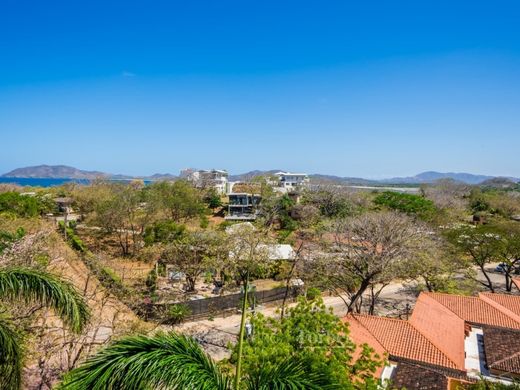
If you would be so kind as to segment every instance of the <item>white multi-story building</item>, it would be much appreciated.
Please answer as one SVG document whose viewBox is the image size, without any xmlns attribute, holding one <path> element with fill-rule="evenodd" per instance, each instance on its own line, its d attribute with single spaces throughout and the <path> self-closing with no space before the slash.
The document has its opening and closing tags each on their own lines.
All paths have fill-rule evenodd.
<svg viewBox="0 0 520 390">
<path fill-rule="evenodd" d="M 309 181 L 309 178 L 307 174 L 303 173 L 279 172 L 274 175 L 278 177 L 278 186 L 285 189 L 285 191 L 290 191 L 300 189 L 308 185 Z"/>
<path fill-rule="evenodd" d="M 228 172 L 224 170 L 217 170 L 214 169 L 210 170 L 198 170 L 187 173 L 187 179 L 193 183 L 196 187 L 201 188 L 215 188 L 219 194 L 226 194 L 228 191 Z"/>
</svg>

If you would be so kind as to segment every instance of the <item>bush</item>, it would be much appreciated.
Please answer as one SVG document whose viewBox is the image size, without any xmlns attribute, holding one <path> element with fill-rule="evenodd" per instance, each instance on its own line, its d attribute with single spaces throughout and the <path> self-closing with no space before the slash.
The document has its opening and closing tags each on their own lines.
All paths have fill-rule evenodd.
<svg viewBox="0 0 520 390">
<path fill-rule="evenodd" d="M 164 243 L 174 241 L 182 238 L 184 234 L 186 229 L 185 225 L 174 223 L 176 222 L 169 220 L 164 221 L 155 222 L 152 226 L 148 226 L 145 230 L 144 236 L 144 240 L 146 245 L 151 245 L 154 243 L 162 242 Z"/>
<path fill-rule="evenodd" d="M 107 267 L 100 267 L 99 271 L 100 275 L 100 281 L 110 286 L 110 287 L 114 287 L 123 288 L 123 286 L 121 278 L 111 269 Z"/>
<path fill-rule="evenodd" d="M 11 212 L 20 217 L 33 217 L 37 216 L 44 211 L 44 207 L 38 199 L 32 196 L 21 195 L 16 192 L 6 192 L 0 194 L 0 212 Z"/>
<path fill-rule="evenodd" d="M 200 223 L 199 224 L 200 228 L 205 229 L 209 226 L 209 220 L 206 215 L 201 215 L 200 219 Z"/>
<path fill-rule="evenodd" d="M 436 207 L 432 201 L 418 195 L 417 195 L 387 191 L 378 195 L 374 200 L 375 205 L 385 206 L 391 209 L 406 213 L 407 214 L 414 215 L 422 219 L 427 220 L 432 219 L 436 211 Z"/>
<path fill-rule="evenodd" d="M 319 288 L 312 287 L 307 290 L 306 295 L 307 300 L 314 300 L 321 296 L 321 290 L 317 289 Z"/>
<path fill-rule="evenodd" d="M 168 312 L 168 320 L 175 324 L 178 324 L 184 321 L 186 317 L 190 315 L 191 314 L 191 310 L 187 305 L 183 304 L 174 304 L 169 307 Z"/>
</svg>

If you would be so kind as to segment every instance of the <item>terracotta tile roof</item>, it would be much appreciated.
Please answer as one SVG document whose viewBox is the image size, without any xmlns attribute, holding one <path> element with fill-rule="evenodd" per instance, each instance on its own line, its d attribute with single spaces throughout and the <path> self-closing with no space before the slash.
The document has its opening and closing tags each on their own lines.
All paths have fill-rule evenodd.
<svg viewBox="0 0 520 390">
<path fill-rule="evenodd" d="M 362 345 L 366 344 L 373 348 L 375 353 L 382 359 L 389 353 L 366 328 L 358 321 L 352 316 L 348 315 L 342 319 L 344 322 L 348 322 L 349 326 L 351 340 L 355 343 L 357 347 L 353 357 L 355 360 L 359 357 L 362 349 Z M 384 368 L 385 367 L 378 367 L 375 373 L 374 373 L 376 377 L 380 377 Z"/>
<path fill-rule="evenodd" d="M 484 327 L 483 330 L 484 344 L 484 348 L 486 356 L 486 361 L 489 368 L 500 373 L 512 373 L 520 376 L 520 331 L 511 330 L 502 328 Z"/>
<path fill-rule="evenodd" d="M 434 299 L 441 304 L 449 309 L 454 313 L 467 322 L 474 324 L 495 326 L 516 329 L 520 329 L 520 322 L 495 306 L 478 297 L 465 296 L 437 293 L 422 293 Z"/>
<path fill-rule="evenodd" d="M 455 362 L 460 369 L 464 369 L 465 365 L 465 348 L 464 343 L 466 328 L 466 324 L 464 320 L 447 308 L 426 294 L 420 294 L 417 300 L 412 314 L 409 321 L 416 329 L 424 335 L 452 361 Z"/>
<path fill-rule="evenodd" d="M 504 312 L 511 317 L 520 322 L 520 296 L 503 294 L 484 293 L 480 293 L 478 297 L 493 305 L 498 309 Z"/>
<path fill-rule="evenodd" d="M 454 369 L 461 369 L 460 365 L 453 361 L 427 338 L 407 321 L 367 315 L 353 315 L 345 318 L 348 322 L 358 321 L 378 342 L 392 357 L 402 358 L 411 360 Z M 356 327 L 351 327 L 351 335 L 354 341 L 357 337 L 354 333 Z"/>
</svg>

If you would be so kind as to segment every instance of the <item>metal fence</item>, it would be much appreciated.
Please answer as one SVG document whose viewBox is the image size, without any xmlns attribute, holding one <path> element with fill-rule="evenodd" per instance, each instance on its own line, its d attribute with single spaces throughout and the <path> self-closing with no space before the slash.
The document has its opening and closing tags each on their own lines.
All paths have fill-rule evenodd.
<svg viewBox="0 0 520 390">
<path fill-rule="evenodd" d="M 221 314 L 225 312 L 238 310 L 242 301 L 243 293 L 238 293 L 194 300 L 188 300 L 180 302 L 168 304 L 154 304 L 153 309 L 149 313 L 151 317 L 159 317 L 161 313 L 165 313 L 169 307 L 175 304 L 181 304 L 186 306 L 190 309 L 190 313 L 187 319 L 192 319 Z M 286 292 L 286 287 L 278 287 L 273 289 L 253 292 L 249 296 L 254 295 L 254 300 L 256 304 L 261 304 L 283 300 Z M 288 298 L 292 299 L 299 295 L 299 287 L 290 286 L 288 294 Z"/>
</svg>

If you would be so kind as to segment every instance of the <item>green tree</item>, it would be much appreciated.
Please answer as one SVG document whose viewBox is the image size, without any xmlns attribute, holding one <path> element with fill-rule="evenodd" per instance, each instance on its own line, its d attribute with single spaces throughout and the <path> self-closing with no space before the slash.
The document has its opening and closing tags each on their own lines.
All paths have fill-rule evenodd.
<svg viewBox="0 0 520 390">
<path fill-rule="evenodd" d="M 33 196 L 21 195 L 16 192 L 6 192 L 0 194 L 0 212 L 9 212 L 21 217 L 33 217 L 37 216 L 44 211 L 44 206 L 40 203 L 39 199 Z"/>
<path fill-rule="evenodd" d="M 195 188 L 186 180 L 179 180 L 172 183 L 164 181 L 152 184 L 148 190 L 150 193 L 150 201 L 156 202 L 157 206 L 162 208 L 173 221 L 182 222 L 201 215 L 204 213 L 205 207 L 200 192 Z"/>
<path fill-rule="evenodd" d="M 169 220 L 162 221 L 158 221 L 153 224 L 146 227 L 144 233 L 144 241 L 146 245 L 151 245 L 158 242 L 165 243 L 171 242 L 180 239 L 184 236 L 186 229 L 185 225 L 179 224 L 173 221 Z"/>
<path fill-rule="evenodd" d="M 173 266 L 175 270 L 185 274 L 188 292 L 195 291 L 195 284 L 199 276 L 204 272 L 211 268 L 215 268 L 218 263 L 218 258 L 228 254 L 223 252 L 223 245 L 224 239 L 223 234 L 215 231 L 198 231 L 188 233 L 181 239 L 173 242 L 168 245 L 161 256 L 162 262 Z"/>
<path fill-rule="evenodd" d="M 430 200 L 418 195 L 402 193 L 391 191 L 385 191 L 375 197 L 374 202 L 376 205 L 388 207 L 390 209 L 402 212 L 407 214 L 412 215 L 424 220 L 431 220 L 434 216 L 436 212 L 436 208 L 433 202 Z"/>
<path fill-rule="evenodd" d="M 221 197 L 217 191 L 213 188 L 212 188 L 207 191 L 207 192 L 204 197 L 204 201 L 210 209 L 214 210 L 215 209 L 222 207 L 222 202 Z"/>
<path fill-rule="evenodd" d="M 58 388 L 62 390 L 146 389 L 157 388 L 223 390 L 232 390 L 233 377 L 222 372 L 218 365 L 207 356 L 193 338 L 175 333 L 165 333 L 159 332 L 152 336 L 127 336 L 113 343 L 90 358 L 81 366 L 68 373 Z M 325 384 L 332 382 L 321 373 L 305 371 L 303 362 L 288 359 L 273 368 L 261 370 L 259 377 L 244 376 L 243 389 L 260 390 L 277 389 L 282 390 L 309 389 L 314 390 L 339 387 Z"/>
<path fill-rule="evenodd" d="M 496 229 L 497 234 L 500 235 L 500 243 L 498 251 L 498 258 L 501 262 L 503 266 L 502 268 L 504 273 L 506 289 L 508 292 L 512 292 L 512 279 L 515 272 L 520 269 L 520 225 L 516 222 L 510 222 L 499 224 Z"/>
<path fill-rule="evenodd" d="M 27 304 L 37 302 L 54 310 L 62 320 L 72 331 L 77 333 L 81 332 L 88 321 L 90 315 L 87 305 L 72 285 L 48 273 L 25 268 L 9 268 L 0 270 L 0 298 L 8 302 L 21 301 Z M 21 385 L 23 362 L 23 338 L 13 326 L 10 320 L 5 317 L 0 317 L 0 387 L 7 390 L 12 389 L 19 389 Z"/>
<path fill-rule="evenodd" d="M 491 263 L 499 259 L 501 248 L 503 244 L 499 232 L 496 227 L 480 225 L 481 226 L 464 225 L 446 231 L 445 235 L 454 248 L 455 254 L 469 260 L 471 264 L 477 267 L 485 277 L 485 281 L 476 279 L 476 281 L 491 291 L 495 293 L 495 288 L 493 283 L 486 268 Z"/>
<path fill-rule="evenodd" d="M 143 211 L 140 207 L 140 196 L 139 189 L 132 185 L 120 183 L 116 183 L 111 186 L 111 196 L 96 205 L 96 218 L 95 222 L 105 230 L 109 234 L 114 234 L 117 236 L 119 245 L 123 256 L 128 256 L 136 253 L 144 230 L 144 224 L 142 221 Z"/>
<path fill-rule="evenodd" d="M 333 314 L 331 308 L 326 308 L 320 296 L 312 300 L 301 297 L 297 305 L 288 309 L 286 315 L 282 318 L 269 318 L 257 313 L 251 316 L 252 334 L 246 341 L 243 348 L 243 371 L 246 376 L 254 378 L 260 378 L 265 370 L 273 370 L 288 359 L 305 362 L 305 370 L 314 373 L 322 373 L 334 383 L 340 384 L 340 388 L 354 388 L 356 384 L 363 388 L 367 388 L 371 384 L 376 389 L 376 384 L 373 375 L 375 371 L 382 363 L 379 356 L 373 354 L 371 349 L 366 346 L 360 346 L 360 353 L 357 359 L 352 358 L 357 347 L 350 339 L 348 325 Z M 235 361 L 238 351 L 236 345 L 230 361 Z"/>
</svg>

